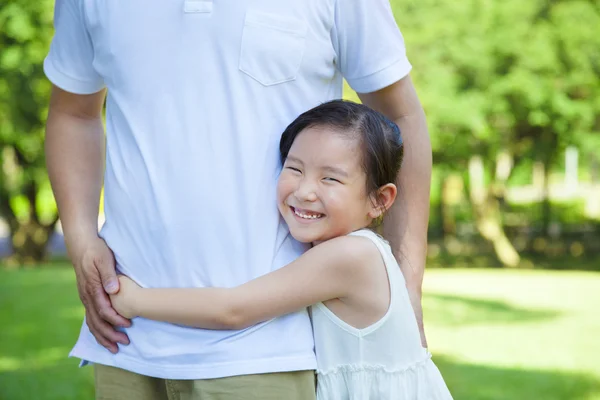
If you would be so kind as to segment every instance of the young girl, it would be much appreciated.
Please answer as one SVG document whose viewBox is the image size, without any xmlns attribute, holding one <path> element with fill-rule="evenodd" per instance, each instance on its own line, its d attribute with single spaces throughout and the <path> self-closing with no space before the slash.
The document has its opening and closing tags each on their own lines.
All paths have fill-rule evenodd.
<svg viewBox="0 0 600 400">
<path fill-rule="evenodd" d="M 382 115 L 362 105 L 343 101 L 332 101 L 301 114 L 284 132 L 280 142 L 280 154 L 283 168 L 277 184 L 277 205 L 295 240 L 314 245 L 305 254 L 289 265 L 237 287 L 227 288 L 155 289 L 142 288 L 126 277 L 121 277 L 121 288 L 117 295 L 111 296 L 113 307 L 127 318 L 139 317 L 209 329 L 241 329 L 312 305 L 312 318 L 318 369 L 317 398 L 321 400 L 351 399 L 356 400 L 439 400 L 452 398 L 428 351 L 421 346 L 420 335 L 403 276 L 388 244 L 369 228 L 379 221 L 395 200 L 397 189 L 395 185 L 403 154 L 403 146 L 398 127 Z"/>
</svg>

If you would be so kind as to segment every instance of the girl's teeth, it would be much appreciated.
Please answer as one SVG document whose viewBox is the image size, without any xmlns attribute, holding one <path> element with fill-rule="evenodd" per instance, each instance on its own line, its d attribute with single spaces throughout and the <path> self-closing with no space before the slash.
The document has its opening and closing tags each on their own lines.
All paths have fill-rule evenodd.
<svg viewBox="0 0 600 400">
<path fill-rule="evenodd" d="M 310 215 L 306 215 L 299 212 L 295 209 L 294 208 L 294 213 L 302 218 L 309 219 L 316 219 L 321 217 L 321 214 Z"/>
</svg>

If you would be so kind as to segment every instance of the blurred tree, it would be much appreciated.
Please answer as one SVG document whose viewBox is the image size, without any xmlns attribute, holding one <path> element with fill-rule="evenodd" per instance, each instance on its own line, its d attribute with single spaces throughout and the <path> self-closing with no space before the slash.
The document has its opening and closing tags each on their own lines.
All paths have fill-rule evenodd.
<svg viewBox="0 0 600 400">
<path fill-rule="evenodd" d="M 492 242 L 501 260 L 507 265 L 515 265 L 519 261 L 502 228 L 502 211 L 505 187 L 513 166 L 532 159 L 546 165 L 545 174 L 567 145 L 577 146 L 583 159 L 597 160 L 600 148 L 600 4 L 595 0 L 531 0 L 526 2 L 514 0 L 465 0 L 458 2 L 435 0 L 390 0 L 405 35 L 410 58 L 414 66 L 413 75 L 428 116 L 436 165 L 444 168 L 443 177 L 465 176 L 472 158 L 478 156 L 483 168 L 482 186 L 465 180 L 479 233 Z M 58 220 L 44 166 L 43 147 L 43 131 L 50 85 L 43 75 L 41 66 L 52 35 L 52 0 L 29 1 L 5 0 L 0 3 L 0 167 L 0 215 L 9 224 L 16 261 L 23 262 L 44 258 L 48 238 Z M 453 232 L 456 228 L 450 219 L 452 213 L 445 213 L 446 231 Z M 545 220 L 549 219 L 549 203 L 546 203 Z M 440 190 L 451 194 L 455 190 Z"/>
<path fill-rule="evenodd" d="M 588 154 L 600 151 L 600 33 L 600 4 L 594 0 L 532 0 L 525 2 L 518 0 L 467 0 L 459 2 L 447 2 L 439 0 L 391 0 L 396 16 L 407 40 L 410 58 L 414 66 L 413 75 L 428 116 L 431 133 L 435 164 L 448 170 L 465 171 L 472 156 L 480 156 L 485 173 L 486 190 L 470 196 L 479 232 L 493 243 L 500 260 L 506 265 L 518 265 L 518 256 L 502 230 L 502 207 L 506 181 L 510 176 L 511 167 L 525 159 L 534 159 L 543 162 L 547 174 L 557 157 L 567 145 L 574 145 Z M 549 215 L 549 203 L 546 202 L 546 220 Z M 499 164 L 501 153 L 505 160 Z"/>
<path fill-rule="evenodd" d="M 52 0 L 28 1 L 5 0 L 0 3 L 0 97 L 0 215 L 9 225 L 13 248 L 12 261 L 20 263 L 32 262 L 45 258 L 48 241 L 58 219 L 44 165 L 44 130 L 50 85 L 43 74 L 42 65 L 52 34 Z"/>
</svg>

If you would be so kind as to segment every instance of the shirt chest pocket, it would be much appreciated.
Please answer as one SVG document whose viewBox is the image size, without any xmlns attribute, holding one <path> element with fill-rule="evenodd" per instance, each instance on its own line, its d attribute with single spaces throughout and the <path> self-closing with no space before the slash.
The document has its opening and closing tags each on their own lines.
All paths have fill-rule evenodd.
<svg viewBox="0 0 600 400">
<path fill-rule="evenodd" d="M 249 10 L 246 15 L 241 45 L 239 69 L 246 74 L 265 86 L 271 86 L 296 79 L 304 54 L 306 42 L 307 26 L 303 20 L 288 16 L 284 16 Z"/>
</svg>

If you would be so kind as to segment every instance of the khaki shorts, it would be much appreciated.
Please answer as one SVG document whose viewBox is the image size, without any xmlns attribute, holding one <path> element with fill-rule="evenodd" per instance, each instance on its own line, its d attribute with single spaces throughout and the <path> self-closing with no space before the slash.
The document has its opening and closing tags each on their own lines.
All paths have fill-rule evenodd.
<svg viewBox="0 0 600 400">
<path fill-rule="evenodd" d="M 148 377 L 113 367 L 95 364 L 94 369 L 95 373 L 96 399 L 101 400 L 236 400 L 240 399 L 257 400 L 315 400 L 315 376 L 314 371 L 302 371 L 236 376 L 217 379 L 195 380 L 173 380 Z"/>
</svg>

